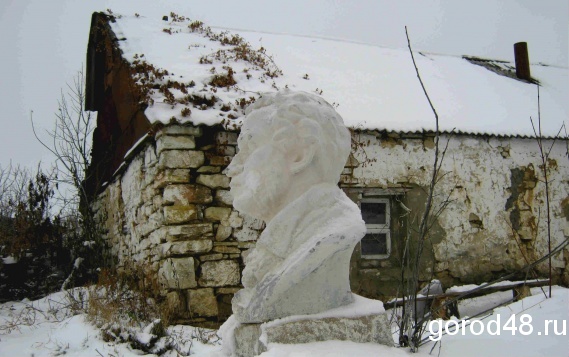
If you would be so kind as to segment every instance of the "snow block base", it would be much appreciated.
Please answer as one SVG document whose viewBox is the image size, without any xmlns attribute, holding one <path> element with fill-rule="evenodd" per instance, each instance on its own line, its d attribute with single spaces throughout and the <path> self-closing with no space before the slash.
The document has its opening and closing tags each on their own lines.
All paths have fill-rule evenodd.
<svg viewBox="0 0 569 357">
<path fill-rule="evenodd" d="M 241 324 L 234 329 L 235 346 L 235 356 L 242 357 L 256 356 L 266 351 L 269 343 L 291 344 L 299 344 L 313 342 L 319 342 L 331 340 L 341 340 L 359 343 L 375 343 L 390 346 L 394 345 L 387 313 L 355 317 L 332 317 L 285 322 L 275 321 L 262 324 Z"/>
</svg>

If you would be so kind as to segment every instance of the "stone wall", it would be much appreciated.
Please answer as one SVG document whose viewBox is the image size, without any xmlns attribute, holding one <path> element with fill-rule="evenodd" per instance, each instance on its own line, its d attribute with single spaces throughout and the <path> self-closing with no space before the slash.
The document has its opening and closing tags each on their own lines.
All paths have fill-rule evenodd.
<svg viewBox="0 0 569 357">
<path fill-rule="evenodd" d="M 125 158 L 125 164 L 108 184 L 96 203 L 96 214 L 104 229 L 107 241 L 118 261 L 118 268 L 126 268 L 129 263 L 141 266 L 158 276 L 162 295 L 167 297 L 168 304 L 178 311 L 178 320 L 196 324 L 210 325 L 224 320 L 232 313 L 230 304 L 233 293 L 239 290 L 243 256 L 252 247 L 264 227 L 264 223 L 241 215 L 232 208 L 232 200 L 229 194 L 229 178 L 222 173 L 236 151 L 237 133 L 224 131 L 220 127 L 208 128 L 174 125 L 160 129 L 154 137 L 148 137 L 140 142 Z"/>
<path fill-rule="evenodd" d="M 237 133 L 224 131 L 221 127 L 201 127 L 170 125 L 157 131 L 154 137 L 148 137 L 127 154 L 124 164 L 107 185 L 96 204 L 97 214 L 120 268 L 132 263 L 139 264 L 158 277 L 163 294 L 178 313 L 178 322 L 209 325 L 224 321 L 231 313 L 231 297 L 240 287 L 243 258 L 254 245 L 264 227 L 263 222 L 244 216 L 233 210 L 228 188 L 229 180 L 223 172 L 236 151 Z M 449 204 L 435 222 L 431 231 L 432 249 L 426 249 L 421 279 L 439 278 L 445 287 L 465 283 L 479 283 L 521 267 L 545 254 L 547 250 L 544 188 L 537 145 L 533 139 L 457 136 L 441 138 L 443 145 L 450 140 L 442 168 L 443 176 L 437 188 L 435 207 L 447 196 Z M 402 135 L 393 133 L 363 132 L 353 137 L 362 142 L 346 165 L 340 184 L 355 203 L 366 197 L 388 197 L 391 201 L 391 230 L 392 252 L 388 259 L 362 259 L 359 246 L 354 251 L 351 269 L 352 289 L 367 297 L 388 299 L 396 294 L 401 273 L 402 238 L 415 228 L 424 207 L 434 152 L 433 136 L 426 135 Z M 551 183 L 552 247 L 569 235 L 569 163 L 564 142 L 557 142 L 551 153 L 549 177 Z M 555 280 L 569 284 L 569 249 L 553 258 Z M 538 270 L 543 277 L 548 267 L 542 264 Z"/>
</svg>

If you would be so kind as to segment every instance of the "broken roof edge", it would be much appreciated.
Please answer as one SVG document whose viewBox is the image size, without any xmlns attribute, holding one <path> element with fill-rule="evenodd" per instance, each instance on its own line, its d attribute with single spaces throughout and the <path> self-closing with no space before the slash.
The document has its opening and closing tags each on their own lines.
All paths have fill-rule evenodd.
<svg viewBox="0 0 569 357">
<path fill-rule="evenodd" d="M 112 30 L 109 23 L 109 15 L 102 12 L 92 12 L 87 49 L 86 60 L 85 89 L 85 110 L 90 111 L 98 111 L 101 106 L 101 102 L 102 98 L 98 95 L 104 85 L 101 65 L 102 63 L 101 57 L 102 53 L 97 47 L 106 35 L 110 36 L 111 42 L 116 42 L 116 36 Z M 116 50 L 120 50 L 119 46 L 114 46 Z"/>
</svg>

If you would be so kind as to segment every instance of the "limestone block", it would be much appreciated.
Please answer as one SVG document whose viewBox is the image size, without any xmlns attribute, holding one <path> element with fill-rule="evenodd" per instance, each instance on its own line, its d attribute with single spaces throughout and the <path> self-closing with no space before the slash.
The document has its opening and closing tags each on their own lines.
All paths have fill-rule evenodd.
<svg viewBox="0 0 569 357">
<path fill-rule="evenodd" d="M 239 325 L 234 329 L 235 349 L 235 356 L 253 356 L 258 355 L 267 350 L 267 346 L 271 343 L 290 344 L 298 344 L 334 340 L 351 341 L 357 343 L 374 343 L 393 347 L 394 343 L 387 313 L 354 317 L 337 317 L 306 319 L 282 323 L 276 321 L 263 324 L 245 324 Z M 266 337 L 261 343 L 260 339 L 263 331 Z"/>
<path fill-rule="evenodd" d="M 217 190 L 215 194 L 215 199 L 216 201 L 225 205 L 232 206 L 233 202 L 233 198 L 228 190 Z"/>
<path fill-rule="evenodd" d="M 158 211 L 150 215 L 147 220 L 143 223 L 138 225 L 135 230 L 140 236 L 145 236 L 162 226 L 164 219 L 162 212 Z"/>
<path fill-rule="evenodd" d="M 221 223 L 229 226 L 233 228 L 238 228 L 242 226 L 243 224 L 243 219 L 239 214 L 237 211 L 232 211 L 228 219 L 224 221 Z"/>
<path fill-rule="evenodd" d="M 229 241 L 225 242 L 216 242 L 215 245 L 218 246 L 230 246 L 237 247 L 239 243 L 234 241 Z"/>
<path fill-rule="evenodd" d="M 234 146 L 226 145 L 218 145 L 216 149 L 216 151 L 218 155 L 227 156 L 233 156 L 236 154 L 236 150 Z"/>
<path fill-rule="evenodd" d="M 186 241 L 170 243 L 165 243 L 161 245 L 161 253 L 160 253 L 162 257 L 167 257 L 179 255 L 186 255 L 196 253 L 206 253 L 212 250 L 213 244 L 211 240 L 193 240 L 189 241 Z"/>
<path fill-rule="evenodd" d="M 231 208 L 225 207 L 209 207 L 205 209 L 205 218 L 209 220 L 216 221 L 220 221 L 227 220 L 229 217 L 231 213 Z"/>
<path fill-rule="evenodd" d="M 230 178 L 225 175 L 221 174 L 214 174 L 212 175 L 199 175 L 196 180 L 197 184 L 201 184 L 214 189 L 219 188 L 229 188 Z"/>
<path fill-rule="evenodd" d="M 158 272 L 160 268 L 160 263 L 158 262 L 153 262 L 149 264 L 149 270 L 153 272 Z"/>
<path fill-rule="evenodd" d="M 159 194 L 158 190 L 157 190 L 152 186 L 147 186 L 146 188 L 142 190 L 142 199 L 144 202 L 148 202 L 152 200 L 153 197 Z"/>
<path fill-rule="evenodd" d="M 186 307 L 181 295 L 182 294 L 178 291 L 171 291 L 173 292 L 169 292 L 166 296 L 166 306 L 169 312 L 174 313 L 179 313 L 184 311 Z"/>
<path fill-rule="evenodd" d="M 156 175 L 159 171 L 157 167 L 157 165 L 154 165 L 146 168 L 145 167 L 143 187 L 153 186 L 153 182 L 155 181 Z"/>
<path fill-rule="evenodd" d="M 242 249 L 247 249 L 254 248 L 255 246 L 255 242 L 238 242 L 238 247 Z"/>
<path fill-rule="evenodd" d="M 154 166 L 158 161 L 154 148 L 152 145 L 148 145 L 145 151 L 144 162 L 144 166 L 148 168 L 149 167 Z"/>
<path fill-rule="evenodd" d="M 154 196 L 152 200 L 153 208 L 154 210 L 158 210 L 161 209 L 162 205 L 162 196 Z"/>
<path fill-rule="evenodd" d="M 330 340 L 343 340 L 352 341 L 358 343 L 374 343 L 383 344 L 392 347 L 394 344 L 391 334 L 389 319 L 386 312 L 378 315 L 365 316 L 353 318 L 327 318 L 319 320 L 308 320 L 292 322 L 285 324 L 279 325 L 266 329 L 268 340 L 277 343 L 305 343 Z"/>
<path fill-rule="evenodd" d="M 215 166 L 228 166 L 231 161 L 232 157 L 228 156 L 213 156 L 209 158 L 210 160 L 210 165 Z"/>
<path fill-rule="evenodd" d="M 217 229 L 215 238 L 217 242 L 218 241 L 223 241 L 231 236 L 232 230 L 232 228 L 228 226 L 221 224 L 220 224 Z"/>
<path fill-rule="evenodd" d="M 187 291 L 188 295 L 188 300 L 187 309 L 192 316 L 218 316 L 218 310 L 217 301 L 214 293 L 213 288 L 204 288 L 200 289 L 193 289 Z"/>
<path fill-rule="evenodd" d="M 449 269 L 449 263 L 445 261 L 441 262 L 437 262 L 435 265 L 435 272 L 441 272 Z"/>
<path fill-rule="evenodd" d="M 156 134 L 156 138 L 160 138 L 163 135 L 190 135 L 198 137 L 202 135 L 202 131 L 201 127 L 174 125 L 170 125 L 163 128 Z"/>
<path fill-rule="evenodd" d="M 192 220 L 198 219 L 198 208 L 194 205 L 188 205 L 186 206 L 168 206 L 164 207 L 164 218 L 165 224 L 179 224 L 188 222 Z"/>
<path fill-rule="evenodd" d="M 235 229 L 235 231 L 233 235 L 238 241 L 243 242 L 252 241 L 256 241 L 259 237 L 260 233 L 258 231 L 251 229 L 248 227 L 244 227 L 241 229 Z"/>
<path fill-rule="evenodd" d="M 237 133 L 229 132 L 219 132 L 215 135 L 216 143 L 219 145 L 237 145 L 237 141 L 238 135 Z"/>
<path fill-rule="evenodd" d="M 184 258 L 169 258 L 163 261 L 159 271 L 159 280 L 166 288 L 173 289 L 184 289 L 193 288 L 197 286 L 195 274 L 194 259 L 190 257 L 186 257 Z"/>
<path fill-rule="evenodd" d="M 142 193 L 141 195 L 143 181 L 142 166 L 142 158 L 138 157 L 135 157 L 128 166 L 120 180 L 122 199 L 126 207 L 138 207 L 142 202 Z"/>
<path fill-rule="evenodd" d="M 160 227 L 160 228 L 150 233 L 147 239 L 149 242 L 151 246 L 155 246 L 161 243 L 165 242 L 165 238 L 167 234 L 167 228 L 169 227 Z"/>
<path fill-rule="evenodd" d="M 154 184 L 154 188 L 162 188 L 170 184 L 179 183 L 188 183 L 190 179 L 190 171 L 186 169 L 165 169 L 158 172 L 155 179 Z"/>
<path fill-rule="evenodd" d="M 243 218 L 243 226 L 245 226 L 255 230 L 263 230 L 265 227 L 265 222 L 260 219 L 255 218 L 250 216 L 246 214 L 240 214 Z"/>
<path fill-rule="evenodd" d="M 223 287 L 221 288 L 215 288 L 216 294 L 234 294 L 242 288 L 230 287 Z"/>
<path fill-rule="evenodd" d="M 260 324 L 244 324 L 239 326 L 234 330 L 235 352 L 231 355 L 238 357 L 244 357 L 257 356 L 266 351 L 267 349 L 265 345 L 259 341 L 260 337 L 262 333 Z"/>
<path fill-rule="evenodd" d="M 241 252 L 242 251 L 238 248 L 229 246 L 217 246 L 213 247 L 213 249 L 214 253 L 215 252 L 227 254 L 233 253 L 236 254 L 240 254 Z"/>
<path fill-rule="evenodd" d="M 345 175 L 340 175 L 340 183 L 348 185 L 353 184 L 358 184 L 359 180 L 358 178 L 354 178 L 353 176 Z"/>
<path fill-rule="evenodd" d="M 156 146 L 158 155 L 165 150 L 179 149 L 182 150 L 195 149 L 195 141 L 193 136 L 179 136 L 161 135 L 157 140 Z"/>
<path fill-rule="evenodd" d="M 203 151 L 185 150 L 168 150 L 162 152 L 159 157 L 159 166 L 165 168 L 170 168 L 174 169 L 179 168 L 195 168 L 199 167 L 204 164 L 205 158 Z"/>
<path fill-rule="evenodd" d="M 205 287 L 216 287 L 238 285 L 240 281 L 240 270 L 238 262 L 235 260 L 220 260 L 218 261 L 207 261 L 201 264 L 201 272 L 199 280 L 199 285 Z"/>
<path fill-rule="evenodd" d="M 199 260 L 202 262 L 216 260 L 220 260 L 223 258 L 223 254 L 219 253 L 215 253 L 213 254 L 203 255 L 199 256 Z"/>
<path fill-rule="evenodd" d="M 210 188 L 200 185 L 179 184 L 175 185 L 169 185 L 164 188 L 163 197 L 163 205 L 188 205 L 192 203 L 206 204 L 211 203 L 213 199 Z"/>
<path fill-rule="evenodd" d="M 146 202 L 140 209 L 142 213 L 145 217 L 149 217 L 154 211 L 154 208 L 152 202 L 152 197 L 150 200 L 144 201 Z"/>
<path fill-rule="evenodd" d="M 135 248 L 137 252 L 139 251 L 143 251 L 150 248 L 151 243 L 149 239 L 141 239 L 140 243 Z"/>
<path fill-rule="evenodd" d="M 218 166 L 202 166 L 196 171 L 199 173 L 217 173 L 221 172 L 221 168 Z"/>
<path fill-rule="evenodd" d="M 170 242 L 173 242 L 185 240 L 189 240 L 212 237 L 213 235 L 213 223 L 195 223 L 197 224 L 192 224 L 173 226 L 167 227 L 167 232 L 165 232 L 165 239 Z"/>
</svg>

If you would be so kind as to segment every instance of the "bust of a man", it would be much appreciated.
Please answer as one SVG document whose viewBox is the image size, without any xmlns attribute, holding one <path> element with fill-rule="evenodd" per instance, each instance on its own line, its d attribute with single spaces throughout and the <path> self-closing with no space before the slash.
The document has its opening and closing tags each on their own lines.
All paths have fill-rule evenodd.
<svg viewBox="0 0 569 357">
<path fill-rule="evenodd" d="M 241 323 L 263 322 L 292 315 L 311 314 L 348 304 L 353 301 L 349 283 L 349 262 L 354 247 L 365 233 L 365 226 L 359 209 L 337 185 L 351 148 L 349 132 L 332 106 L 316 95 L 286 90 L 264 95 L 247 109 L 238 144 L 239 151 L 228 168 L 227 173 L 232 179 L 230 184 L 234 207 L 241 212 L 265 221 L 266 226 L 255 247 L 246 258 L 242 281 L 244 288 L 235 295 L 232 305 L 234 316 Z"/>
</svg>

